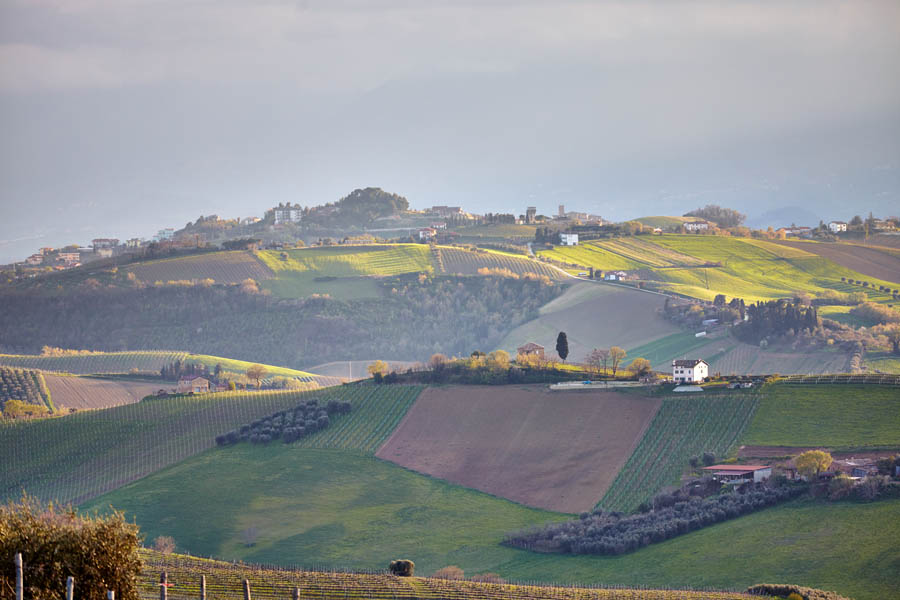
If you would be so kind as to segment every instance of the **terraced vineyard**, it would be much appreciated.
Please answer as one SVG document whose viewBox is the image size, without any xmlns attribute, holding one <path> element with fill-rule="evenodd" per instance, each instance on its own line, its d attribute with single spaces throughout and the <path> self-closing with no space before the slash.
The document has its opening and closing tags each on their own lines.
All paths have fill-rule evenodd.
<svg viewBox="0 0 900 600">
<path fill-rule="evenodd" d="M 318 276 L 347 277 L 371 275 L 376 276 L 390 276 L 413 272 L 433 272 L 429 248 L 421 244 L 387 244 L 368 246 L 340 246 L 320 247 L 283 251 L 263 251 L 256 254 L 278 277 L 291 273 L 300 273 L 313 272 Z"/>
<path fill-rule="evenodd" d="M 133 352 L 97 352 L 56 356 L 50 355 L 18 355 L 0 354 L 0 365 L 10 366 L 47 371 L 77 374 L 96 374 L 125 373 L 135 370 L 143 372 L 158 372 L 164 366 L 178 360 L 184 361 L 188 354 L 184 352 L 170 351 L 135 351 Z"/>
<path fill-rule="evenodd" d="M 506 269 L 518 275 L 530 273 L 546 276 L 553 280 L 563 279 L 565 277 L 555 269 L 539 262 L 519 256 L 492 251 L 475 252 L 459 248 L 447 247 L 438 247 L 445 272 L 449 274 L 468 275 L 477 275 L 479 270 L 484 268 L 493 269 Z"/>
<path fill-rule="evenodd" d="M 575 246 L 558 246 L 548 250 L 541 250 L 537 252 L 538 256 L 565 263 L 579 265 L 583 268 L 593 267 L 597 270 L 632 270 L 646 268 L 646 264 L 615 253 L 593 242 L 588 242 Z"/>
<path fill-rule="evenodd" d="M 727 394 L 695 396 L 666 398 L 640 442 L 599 504 L 603 509 L 627 512 L 635 510 L 642 502 L 651 499 L 662 487 L 675 483 L 688 466 L 690 457 L 711 451 L 718 457 L 724 456 L 740 439 L 751 420 L 759 402 L 759 393 L 739 391 Z"/>
<path fill-rule="evenodd" d="M 425 599 L 468 600 L 549 599 L 556 600 L 735 600 L 752 598 L 747 594 L 731 592 L 672 590 L 614 589 L 498 584 L 416 577 L 397 577 L 381 573 L 353 573 L 292 570 L 203 559 L 182 555 L 165 555 L 142 550 L 143 568 L 138 584 L 140 598 L 155 600 L 159 597 L 159 573 L 167 572 L 168 597 L 174 600 L 193 600 L 200 597 L 200 577 L 205 575 L 207 596 L 220 600 L 243 600 L 243 581 L 248 579 L 253 598 L 287 600 L 297 588 L 301 598 L 368 600 Z"/>
<path fill-rule="evenodd" d="M 272 278 L 274 273 L 247 251 L 225 251 L 219 252 L 145 262 L 127 268 L 125 272 L 134 273 L 138 280 L 147 283 L 187 280 L 195 280 L 212 279 L 215 283 L 226 284 L 239 283 L 249 278 L 260 281 Z"/>
</svg>

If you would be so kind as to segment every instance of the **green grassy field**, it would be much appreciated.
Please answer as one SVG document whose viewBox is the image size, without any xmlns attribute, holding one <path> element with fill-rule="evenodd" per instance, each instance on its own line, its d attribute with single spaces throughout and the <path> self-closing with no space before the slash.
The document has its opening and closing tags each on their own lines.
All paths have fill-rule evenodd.
<svg viewBox="0 0 900 600">
<path fill-rule="evenodd" d="M 666 398 L 641 440 L 599 504 L 604 509 L 631 512 L 642 502 L 651 499 L 664 486 L 677 484 L 681 476 L 689 467 L 689 457 L 712 451 L 718 458 L 726 456 L 743 434 L 759 402 L 758 393 L 742 391 L 720 394 L 705 392 L 701 395 L 687 395 Z"/>
<path fill-rule="evenodd" d="M 106 508 L 111 504 L 135 518 L 148 540 L 160 535 L 173 535 L 180 550 L 254 562 L 324 568 L 382 569 L 389 560 L 400 556 L 415 560 L 417 573 L 426 575 L 443 566 L 458 565 L 468 573 L 491 571 L 514 580 L 649 587 L 742 589 L 759 582 L 787 582 L 834 590 L 861 600 L 892 598 L 898 588 L 893 574 L 900 565 L 900 559 L 894 550 L 900 531 L 900 500 L 889 500 L 868 504 L 794 502 L 722 523 L 619 557 L 570 556 L 538 554 L 498 545 L 506 531 L 565 517 L 529 508 L 404 470 L 392 464 L 345 451 L 244 445 L 212 450 L 95 500 L 85 508 Z M 247 547 L 241 534 L 251 527 L 259 531 L 255 545 Z M 216 500 L 228 496 L 228 504 Z M 189 502 L 183 492 L 190 489 Z"/>
<path fill-rule="evenodd" d="M 116 507 L 135 517 L 145 536 L 172 535 L 181 548 L 194 553 L 263 563 L 380 569 L 394 557 L 411 557 L 421 572 L 428 573 L 452 563 L 472 572 L 485 570 L 509 558 L 515 551 L 499 546 L 505 532 L 563 516 L 529 508 L 442 481 L 429 478 L 375 458 L 342 450 L 303 449 L 279 444 L 266 447 L 244 445 L 212 450 L 98 499 L 85 508 Z M 259 528 L 259 537 L 254 547 L 245 546 L 240 533 L 251 527 Z M 190 490 L 190 499 L 184 497 L 184 490 Z M 215 501 L 227 496 L 228 503 Z"/>
<path fill-rule="evenodd" d="M 790 583 L 834 591 L 857 600 L 883 600 L 900 597 L 900 586 L 895 575 L 900 569 L 900 557 L 896 542 L 900 537 L 900 500 L 886 500 L 868 504 L 846 503 L 820 503 L 801 500 L 761 511 L 703 529 L 619 557 L 551 556 L 522 552 L 496 568 L 506 577 L 540 580 L 574 581 L 607 585 L 745 589 L 754 583 Z"/>
<path fill-rule="evenodd" d="M 900 389 L 888 386 L 864 385 L 766 385 L 759 407 L 740 443 L 747 445 L 802 446 L 822 446 L 831 448 L 871 446 L 900 446 Z"/>
<path fill-rule="evenodd" d="M 886 302 L 892 299 L 889 294 L 841 282 L 841 277 L 868 281 L 876 285 L 892 285 L 888 282 L 874 279 L 855 272 L 814 254 L 764 241 L 751 239 L 693 235 L 664 235 L 654 237 L 647 241 L 705 261 L 722 263 L 722 268 L 660 269 L 655 272 L 664 282 L 663 287 L 690 296 L 712 300 L 717 293 L 725 294 L 728 298 L 741 297 L 747 301 L 768 300 L 791 296 L 795 292 L 821 293 L 828 289 L 844 292 L 865 290 L 872 301 Z"/>
<path fill-rule="evenodd" d="M 556 246 L 552 249 L 538 251 L 536 255 L 562 262 L 580 265 L 585 268 L 590 267 L 600 270 L 632 270 L 645 268 L 647 264 L 615 253 L 596 243 L 588 242 L 575 246 Z"/>
<path fill-rule="evenodd" d="M 900 357 L 885 353 L 868 353 L 864 362 L 870 371 L 875 370 L 882 373 L 896 374 L 900 374 Z"/>
<path fill-rule="evenodd" d="M 711 339 L 707 337 L 695 337 L 694 332 L 677 332 L 648 343 L 627 350 L 626 362 L 629 362 L 637 357 L 643 357 L 650 361 L 654 369 L 671 371 L 671 360 L 691 354 L 694 350 L 711 344 Z M 710 363 L 711 357 L 705 357 L 706 361 Z"/>
<path fill-rule="evenodd" d="M 275 278 L 261 282 L 262 287 L 281 297 L 301 297 L 313 294 L 326 294 L 343 299 L 378 297 L 378 286 L 368 276 L 388 276 L 418 272 L 434 273 L 428 246 L 420 244 L 394 244 L 390 245 L 318 247 L 283 251 L 257 251 L 256 256 L 275 273 Z"/>
<path fill-rule="evenodd" d="M 80 354 L 57 356 L 0 354 L 0 365 L 12 366 L 16 367 L 77 374 L 127 373 L 132 370 L 144 372 L 158 372 L 163 367 L 177 360 L 185 360 L 187 353 L 175 351 L 133 351 L 131 352 L 94 352 L 87 354 Z"/>
<path fill-rule="evenodd" d="M 0 365 L 76 374 L 97 374 L 128 373 L 134 370 L 149 373 L 158 373 L 161 368 L 178 360 L 184 363 L 201 364 L 213 369 L 220 363 L 225 371 L 243 373 L 254 363 L 221 357 L 175 351 L 134 351 L 132 352 L 97 352 L 59 356 L 27 355 L 16 355 L 0 354 Z M 303 371 L 271 365 L 264 365 L 269 376 L 299 377 L 307 379 L 316 378 L 313 374 Z"/>
<path fill-rule="evenodd" d="M 73 501 L 89 499 L 206 450 L 215 444 L 215 436 L 277 411 L 293 407 L 311 397 L 326 403 L 331 398 L 352 402 L 353 410 L 349 415 L 334 417 L 332 426 L 302 440 L 306 446 L 343 444 L 348 447 L 373 452 L 372 446 L 384 439 L 417 395 L 420 387 L 390 386 L 379 387 L 356 385 L 305 392 L 237 392 L 149 399 L 138 403 L 96 411 L 81 412 L 61 418 L 0 424 L 0 499 L 16 496 L 24 489 L 40 498 Z"/>
</svg>

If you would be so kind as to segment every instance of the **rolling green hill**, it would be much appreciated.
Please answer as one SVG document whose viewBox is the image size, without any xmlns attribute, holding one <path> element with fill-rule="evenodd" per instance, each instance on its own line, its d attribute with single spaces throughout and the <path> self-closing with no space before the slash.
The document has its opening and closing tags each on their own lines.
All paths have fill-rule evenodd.
<svg viewBox="0 0 900 600">
<path fill-rule="evenodd" d="M 97 411 L 81 412 L 61 418 L 0 423 L 0 499 L 19 495 L 23 489 L 40 498 L 64 501 L 83 501 L 147 475 L 214 446 L 216 436 L 279 410 L 290 408 L 307 399 L 350 401 L 354 408 L 350 415 L 335 417 L 332 426 L 304 439 L 303 446 L 337 445 L 368 450 L 387 436 L 418 393 L 419 387 L 380 387 L 353 385 L 306 392 L 236 392 L 146 399 L 138 403 Z"/>
<path fill-rule="evenodd" d="M 822 446 L 832 448 L 852 448 L 866 446 L 900 446 L 900 388 L 889 386 L 867 385 L 795 385 L 779 384 L 765 386 L 758 409 L 745 434 L 741 440 L 741 444 L 799 447 Z"/>
<path fill-rule="evenodd" d="M 303 297 L 313 293 L 328 294 L 345 299 L 378 297 L 378 289 L 368 276 L 390 276 L 417 272 L 434 273 L 429 247 L 421 244 L 386 244 L 369 246 L 330 246 L 281 251 L 261 251 L 255 255 L 276 274 L 273 279 L 262 282 L 263 287 L 279 297 Z"/>
<path fill-rule="evenodd" d="M 320 568 L 382 569 L 389 560 L 402 556 L 416 561 L 417 573 L 428 574 L 446 565 L 457 565 L 470 573 L 491 571 L 515 580 L 669 588 L 678 587 L 742 589 L 763 581 L 787 582 L 834 590 L 861 600 L 882 600 L 897 590 L 892 574 L 900 564 L 892 549 L 900 532 L 900 500 L 886 500 L 870 504 L 794 502 L 709 527 L 620 557 L 547 555 L 500 546 L 504 534 L 516 528 L 566 517 L 532 509 L 417 474 L 367 456 L 342 450 L 305 449 L 275 445 L 267 447 L 245 446 L 211 450 L 91 502 L 86 508 L 118 507 L 137 520 L 146 538 L 171 534 L 181 550 L 269 564 L 316 566 Z M 243 540 L 244 532 L 256 529 L 256 544 L 248 547 Z M 216 500 L 228 496 L 228 504 Z"/>
</svg>

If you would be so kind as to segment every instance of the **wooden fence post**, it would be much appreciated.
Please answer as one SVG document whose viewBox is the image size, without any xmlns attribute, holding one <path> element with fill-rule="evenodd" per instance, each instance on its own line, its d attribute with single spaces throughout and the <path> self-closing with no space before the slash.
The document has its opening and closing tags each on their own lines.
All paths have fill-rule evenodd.
<svg viewBox="0 0 900 600">
<path fill-rule="evenodd" d="M 21 553 L 16 553 L 14 558 L 16 577 L 16 587 L 15 591 L 16 595 L 16 600 L 24 600 L 24 590 L 23 567 L 23 561 Z"/>
<path fill-rule="evenodd" d="M 206 576 L 201 574 L 200 587 L 200 600 L 206 600 L 207 595 L 206 588 Z"/>
<path fill-rule="evenodd" d="M 66 600 L 74 600 L 74 576 L 68 576 L 66 583 Z"/>
<path fill-rule="evenodd" d="M 160 600 L 167 600 L 167 593 L 168 587 L 167 576 L 167 572 L 162 572 L 160 576 Z"/>
<path fill-rule="evenodd" d="M 243 592 L 244 600 L 251 600 L 250 585 L 250 583 L 248 579 L 244 579 L 243 582 Z"/>
</svg>

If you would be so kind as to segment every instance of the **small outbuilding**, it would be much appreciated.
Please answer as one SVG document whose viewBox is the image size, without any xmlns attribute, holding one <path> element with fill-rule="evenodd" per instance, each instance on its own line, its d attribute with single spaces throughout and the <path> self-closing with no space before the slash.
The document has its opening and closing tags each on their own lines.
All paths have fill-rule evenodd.
<svg viewBox="0 0 900 600">
<path fill-rule="evenodd" d="M 702 468 L 704 472 L 712 474 L 717 481 L 729 484 L 739 484 L 751 482 L 759 482 L 764 481 L 772 476 L 772 467 L 763 465 L 720 464 Z"/>
<path fill-rule="evenodd" d="M 529 342 L 524 345 L 517 348 L 517 354 L 525 356 L 532 355 L 538 356 L 539 358 L 544 359 L 544 354 L 545 348 L 542 346 L 533 342 Z"/>
<path fill-rule="evenodd" d="M 210 384 L 209 380 L 203 377 L 194 375 L 180 377 L 177 387 L 176 393 L 182 394 L 189 393 L 194 393 L 196 394 L 209 392 L 209 388 Z"/>
</svg>

